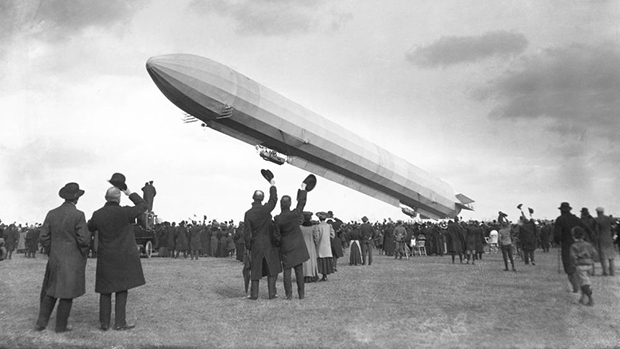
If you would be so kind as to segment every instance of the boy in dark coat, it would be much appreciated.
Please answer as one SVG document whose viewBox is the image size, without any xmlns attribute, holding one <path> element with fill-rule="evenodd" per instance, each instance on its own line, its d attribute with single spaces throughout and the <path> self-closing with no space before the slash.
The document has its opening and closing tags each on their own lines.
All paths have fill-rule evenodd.
<svg viewBox="0 0 620 349">
<path fill-rule="evenodd" d="M 94 212 L 92 217 L 88 224 L 89 231 L 98 231 L 99 243 L 95 287 L 95 292 L 100 293 L 100 310 L 99 315 L 101 330 L 105 331 L 109 329 L 111 314 L 111 294 L 115 292 L 115 322 L 114 329 L 119 330 L 128 330 L 134 328 L 133 324 L 127 324 L 125 316 L 128 290 L 145 284 L 139 253 L 137 249 L 133 227 L 133 221 L 147 210 L 147 203 L 136 193 L 132 193 L 123 182 L 122 190 L 116 187 L 112 187 L 108 189 L 105 196 L 106 202 L 104 207 Z M 135 206 L 120 206 L 121 192 L 128 196 Z"/>
</svg>

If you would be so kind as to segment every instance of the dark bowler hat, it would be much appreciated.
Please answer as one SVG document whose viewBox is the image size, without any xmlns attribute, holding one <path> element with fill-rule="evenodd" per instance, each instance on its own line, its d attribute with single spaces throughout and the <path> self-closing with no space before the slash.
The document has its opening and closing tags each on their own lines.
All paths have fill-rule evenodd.
<svg viewBox="0 0 620 349">
<path fill-rule="evenodd" d="M 313 212 L 309 211 L 303 211 L 303 213 L 304 219 L 308 221 L 311 220 L 312 216 L 313 216 Z"/>
<path fill-rule="evenodd" d="M 585 213 L 589 214 L 589 212 L 588 208 L 584 207 L 581 209 L 581 213 Z"/>
<path fill-rule="evenodd" d="M 562 202 L 559 208 L 562 211 L 570 211 L 572 208 L 569 204 L 568 202 Z"/>
<path fill-rule="evenodd" d="M 306 185 L 305 191 L 310 192 L 316 185 L 317 180 L 315 176 L 313 174 L 309 174 L 304 180 L 303 183 L 307 184 Z"/>
<path fill-rule="evenodd" d="M 264 169 L 261 170 L 261 174 L 268 182 L 272 182 L 271 181 L 274 177 L 273 173 L 270 170 Z"/>
<path fill-rule="evenodd" d="M 368 218 L 365 216 L 364 216 L 360 219 L 364 222 L 368 221 Z"/>
<path fill-rule="evenodd" d="M 59 194 L 60 197 L 66 200 L 72 200 L 78 198 L 84 194 L 85 192 L 84 190 L 80 190 L 79 185 L 79 184 L 72 182 L 71 183 L 67 183 L 64 187 L 60 189 Z"/>
<path fill-rule="evenodd" d="M 109 181 L 112 185 L 122 190 L 126 190 L 127 188 L 126 182 L 125 184 L 126 179 L 124 175 L 120 173 L 114 173 Z"/>
</svg>

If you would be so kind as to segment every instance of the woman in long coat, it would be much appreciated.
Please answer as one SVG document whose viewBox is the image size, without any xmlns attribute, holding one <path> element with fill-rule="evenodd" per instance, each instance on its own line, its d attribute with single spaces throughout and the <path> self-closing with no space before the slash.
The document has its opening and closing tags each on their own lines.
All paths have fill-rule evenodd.
<svg viewBox="0 0 620 349">
<path fill-rule="evenodd" d="M 320 223 L 314 227 L 314 233 L 316 242 L 318 259 L 317 260 L 319 273 L 323 275 L 322 279 L 318 281 L 327 281 L 327 275 L 333 273 L 333 258 L 330 240 L 335 236 L 335 233 L 332 226 L 325 222 L 327 214 L 323 212 L 320 212 L 316 214 L 319 217 Z"/>
<path fill-rule="evenodd" d="M 213 257 L 218 257 L 219 255 L 218 250 L 219 236 L 221 232 L 219 226 L 219 222 L 218 224 L 215 220 L 212 224 L 211 230 L 210 247 L 210 255 Z"/>
<path fill-rule="evenodd" d="M 360 233 L 359 226 L 355 225 L 350 232 L 350 250 L 349 265 L 362 265 L 362 255 L 360 241 L 359 243 L 360 237 Z"/>
<path fill-rule="evenodd" d="M 302 233 L 307 250 L 309 255 L 309 259 L 303 263 L 304 278 L 305 282 L 316 282 L 318 279 L 318 270 L 316 244 L 313 233 L 313 225 L 311 221 L 312 216 L 312 212 L 303 211 L 304 220 L 300 228 Z"/>
<path fill-rule="evenodd" d="M 332 252 L 333 258 L 333 264 L 334 271 L 337 271 L 337 259 L 344 256 L 342 245 L 342 233 L 340 230 L 337 232 L 335 232 L 335 237 L 331 239 L 330 243 L 331 245 Z M 328 224 L 330 224 L 331 225 L 330 221 L 329 219 Z"/>
<path fill-rule="evenodd" d="M 385 251 L 385 255 L 389 256 L 393 256 L 394 255 L 395 247 L 395 242 L 393 233 L 394 229 L 394 228 L 391 223 L 388 223 L 388 227 L 384 230 L 384 234 L 383 249 Z"/>
</svg>

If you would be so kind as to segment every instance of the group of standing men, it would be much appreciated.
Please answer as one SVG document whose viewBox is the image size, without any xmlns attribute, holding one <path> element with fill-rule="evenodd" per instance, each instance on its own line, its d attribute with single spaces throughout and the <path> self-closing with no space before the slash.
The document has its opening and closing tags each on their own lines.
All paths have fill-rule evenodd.
<svg viewBox="0 0 620 349">
<path fill-rule="evenodd" d="M 99 317 L 101 330 L 106 331 L 110 328 L 111 314 L 111 295 L 115 293 L 115 320 L 114 329 L 119 330 L 129 330 L 136 326 L 126 323 L 126 304 L 129 289 L 143 285 L 145 281 L 133 230 L 133 222 L 148 209 L 147 203 L 136 193 L 132 193 L 125 183 L 125 176 L 116 172 L 109 181 L 113 186 L 106 191 L 105 197 L 106 203 L 102 208 L 94 212 L 91 219 L 87 223 L 83 212 L 77 209 L 78 200 L 85 193 L 76 182 L 68 183 L 59 191 L 59 196 L 65 201 L 57 208 L 49 211 L 41 228 L 40 243 L 48 250 L 49 256 L 40 297 L 40 310 L 35 329 L 41 331 L 46 328 L 53 309 L 58 301 L 55 332 L 65 332 L 71 329 L 67 325 L 73 300 L 85 294 L 85 269 L 92 232 L 98 231 L 98 252 L 95 287 L 95 292 L 100 293 L 100 306 Z M 133 202 L 134 206 L 120 206 L 122 192 Z"/>
<path fill-rule="evenodd" d="M 297 192 L 297 206 L 291 210 L 292 198 L 286 194 L 280 201 L 281 213 L 273 219 L 271 213 L 277 204 L 277 191 L 273 174 L 268 170 L 261 170 L 263 176 L 270 184 L 268 203 L 263 204 L 264 194 L 261 190 L 256 190 L 252 196 L 253 200 L 252 206 L 244 215 L 244 237 L 247 253 L 246 258 L 248 259 L 244 269 L 246 276 L 251 282 L 249 299 L 258 300 L 259 281 L 263 276 L 267 276 L 269 299 L 276 298 L 276 290 L 275 286 L 277 274 L 283 271 L 286 299 L 292 300 L 292 284 L 291 271 L 295 271 L 298 295 L 301 300 L 305 297 L 304 284 L 303 263 L 310 258 L 300 226 L 304 220 L 303 210 L 307 200 L 307 192 L 311 191 L 317 183 L 315 175 L 310 175 L 302 182 L 301 187 Z"/>
</svg>

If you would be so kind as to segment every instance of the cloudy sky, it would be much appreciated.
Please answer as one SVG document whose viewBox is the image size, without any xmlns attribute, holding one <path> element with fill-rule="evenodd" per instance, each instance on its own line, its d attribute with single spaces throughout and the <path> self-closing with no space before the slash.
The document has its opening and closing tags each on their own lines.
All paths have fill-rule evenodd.
<svg viewBox="0 0 620 349">
<path fill-rule="evenodd" d="M 152 179 L 158 191 L 153 209 L 165 220 L 180 220 L 203 214 L 219 220 L 239 220 L 250 206 L 253 189 L 268 189 L 258 170 L 269 167 L 275 174 L 280 194 L 292 194 L 307 173 L 289 165 L 278 167 L 261 160 L 253 147 L 212 130 L 181 122 L 183 113 L 159 92 L 144 68 L 148 57 L 171 53 L 191 53 L 214 59 L 404 158 L 475 200 L 475 212 L 463 212 L 463 218 L 494 219 L 500 209 L 516 219 L 518 203 L 535 208 L 537 218 L 555 218 L 561 201 L 569 201 L 577 214 L 581 207 L 605 206 L 608 213 L 620 214 L 620 4 L 615 1 L 423 1 L 236 0 L 122 1 L 9 0 L 0 2 L 0 218 L 5 222 L 41 222 L 47 211 L 62 203 L 57 191 L 67 182 L 77 181 L 86 192 L 79 205 L 88 218 L 102 203 L 112 172 L 123 172 L 135 192 Z M 371 220 L 407 218 L 397 208 L 322 179 L 309 197 L 308 210 L 332 210 L 345 221 L 367 215 Z"/>
</svg>

